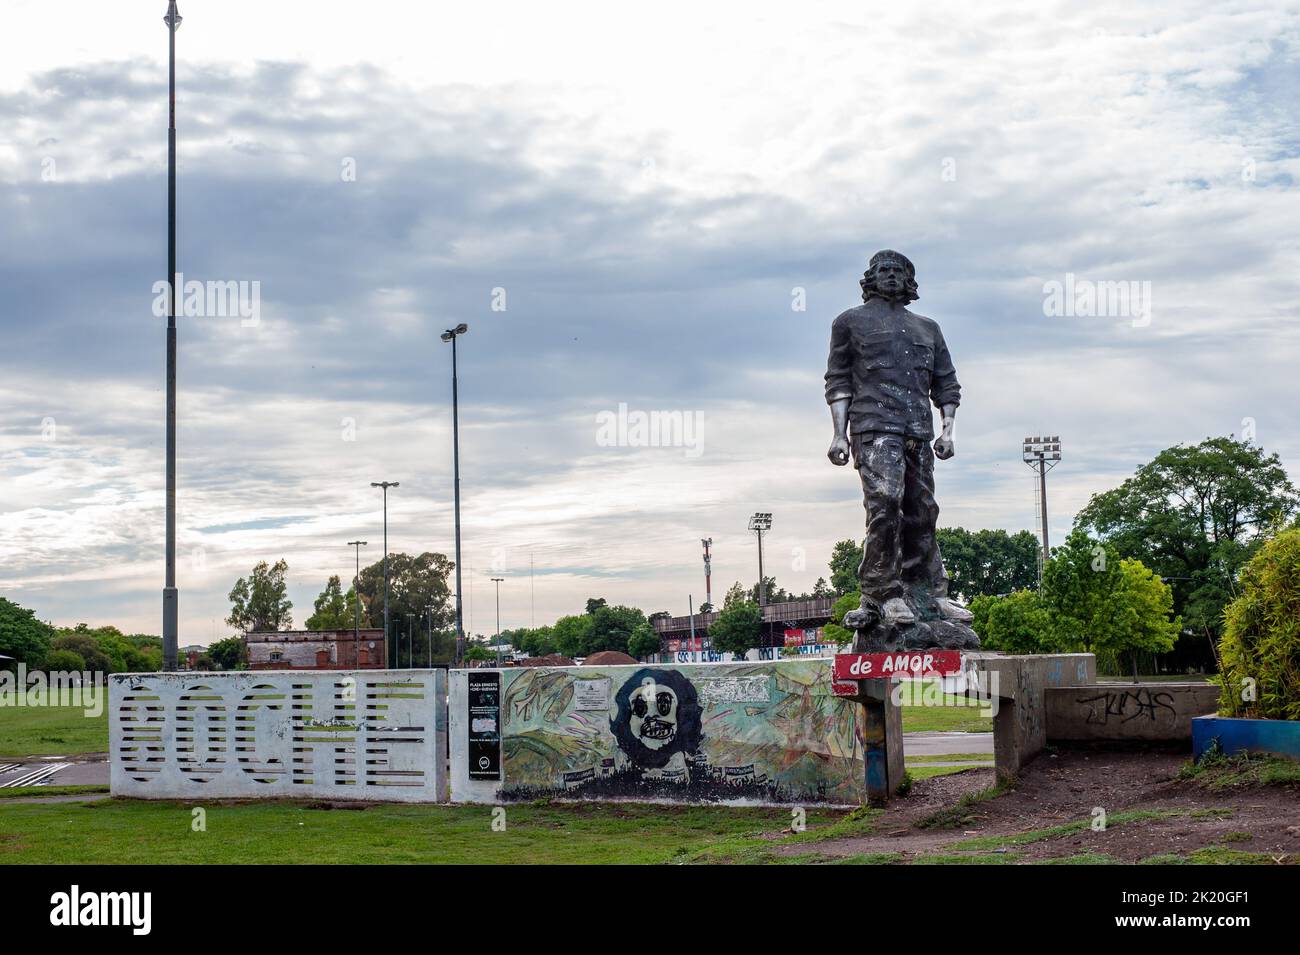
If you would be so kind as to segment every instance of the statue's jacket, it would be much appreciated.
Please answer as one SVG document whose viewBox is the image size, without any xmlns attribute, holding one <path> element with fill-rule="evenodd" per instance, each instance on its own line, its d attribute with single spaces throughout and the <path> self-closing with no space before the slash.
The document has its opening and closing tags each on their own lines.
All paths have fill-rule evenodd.
<svg viewBox="0 0 1300 955">
<path fill-rule="evenodd" d="M 841 313 L 833 323 L 824 392 L 828 403 L 850 398 L 849 419 L 851 434 L 892 433 L 925 440 L 934 438 L 930 402 L 939 407 L 960 404 L 960 388 L 950 354 L 937 322 L 903 308 L 891 308 L 886 302 L 874 297 L 864 304 Z"/>
</svg>

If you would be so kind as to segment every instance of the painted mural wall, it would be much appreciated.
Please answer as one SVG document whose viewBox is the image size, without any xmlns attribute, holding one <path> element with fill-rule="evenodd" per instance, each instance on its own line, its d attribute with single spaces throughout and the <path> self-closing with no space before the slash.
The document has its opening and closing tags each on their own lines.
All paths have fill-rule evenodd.
<svg viewBox="0 0 1300 955">
<path fill-rule="evenodd" d="M 859 705 L 832 695 L 830 660 L 810 660 L 642 666 L 504 669 L 500 673 L 499 773 L 489 768 L 493 754 L 481 747 L 493 716 L 479 705 L 488 697 L 468 686 L 466 670 L 451 673 L 452 800 L 505 801 L 543 798 L 638 799 L 806 804 L 816 802 L 857 805 L 863 798 L 864 772 Z"/>
</svg>

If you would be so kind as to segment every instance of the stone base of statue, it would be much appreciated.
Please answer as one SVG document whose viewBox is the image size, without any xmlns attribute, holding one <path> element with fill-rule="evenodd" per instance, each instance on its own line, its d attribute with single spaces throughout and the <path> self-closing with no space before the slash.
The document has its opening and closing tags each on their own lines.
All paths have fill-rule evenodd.
<svg viewBox="0 0 1300 955">
<path fill-rule="evenodd" d="M 909 623 L 896 623 L 883 620 L 879 609 L 865 601 L 863 607 L 846 613 L 841 624 L 855 634 L 850 650 L 856 653 L 889 652 L 934 649 L 961 650 L 977 650 L 981 647 L 978 635 L 965 623 L 943 618 L 925 583 L 913 584 L 903 598 L 915 619 Z"/>
</svg>

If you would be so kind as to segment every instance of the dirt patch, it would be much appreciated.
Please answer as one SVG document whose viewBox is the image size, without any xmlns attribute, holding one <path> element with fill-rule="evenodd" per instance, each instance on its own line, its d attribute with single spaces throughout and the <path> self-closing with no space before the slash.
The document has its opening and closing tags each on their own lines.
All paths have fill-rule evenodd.
<svg viewBox="0 0 1300 955">
<path fill-rule="evenodd" d="M 1165 853 L 1186 856 L 1197 850 L 1220 847 L 1300 862 L 1300 786 L 1267 786 L 1213 792 L 1194 780 L 1178 778 L 1187 756 L 1162 752 L 1066 750 L 1041 756 L 1027 767 L 1013 790 L 988 799 L 970 801 L 954 813 L 963 796 L 974 796 L 995 783 L 993 771 L 980 769 L 916 782 L 908 797 L 895 800 L 878 818 L 871 835 L 778 847 L 777 855 L 814 853 L 835 857 L 897 852 L 905 862 L 931 855 L 962 853 L 1003 856 L 1023 863 L 1081 856 L 1104 856 L 1120 862 L 1135 862 Z M 1102 832 L 1090 828 L 1098 808 L 1106 813 L 1107 827 Z M 1035 839 L 1026 835 L 1060 826 L 1070 828 Z M 937 821 L 958 828 L 922 828 Z"/>
</svg>

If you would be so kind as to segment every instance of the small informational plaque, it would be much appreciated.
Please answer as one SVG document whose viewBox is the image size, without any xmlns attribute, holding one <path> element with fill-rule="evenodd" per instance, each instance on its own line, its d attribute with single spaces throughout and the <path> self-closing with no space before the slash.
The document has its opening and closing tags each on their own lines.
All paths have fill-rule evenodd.
<svg viewBox="0 0 1300 955">
<path fill-rule="evenodd" d="M 499 672 L 486 672 L 470 671 L 468 675 L 468 770 L 470 779 L 488 779 L 499 780 L 501 776 L 500 687 L 501 677 Z"/>
<path fill-rule="evenodd" d="M 604 678 L 588 680 L 579 679 L 574 682 L 574 709 L 581 711 L 605 711 L 609 710 L 610 681 Z"/>
</svg>

